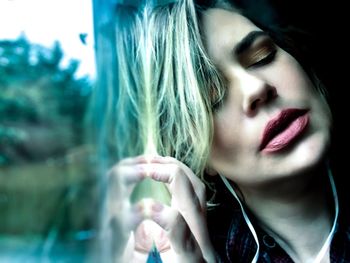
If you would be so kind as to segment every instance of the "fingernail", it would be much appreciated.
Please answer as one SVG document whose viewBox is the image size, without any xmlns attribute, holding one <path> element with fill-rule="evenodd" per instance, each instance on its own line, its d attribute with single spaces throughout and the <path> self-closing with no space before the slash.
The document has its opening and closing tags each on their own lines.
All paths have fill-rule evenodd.
<svg viewBox="0 0 350 263">
<path fill-rule="evenodd" d="M 163 159 L 164 157 L 157 155 L 155 156 L 153 156 L 152 161 L 159 161 Z"/>
<path fill-rule="evenodd" d="M 157 212 L 159 212 L 163 210 L 164 209 L 164 205 L 160 203 L 154 203 L 152 206 L 152 211 Z"/>
<path fill-rule="evenodd" d="M 139 156 L 138 158 L 138 162 L 141 163 L 146 163 L 147 161 L 147 156 L 141 155 L 143 156 Z"/>
</svg>

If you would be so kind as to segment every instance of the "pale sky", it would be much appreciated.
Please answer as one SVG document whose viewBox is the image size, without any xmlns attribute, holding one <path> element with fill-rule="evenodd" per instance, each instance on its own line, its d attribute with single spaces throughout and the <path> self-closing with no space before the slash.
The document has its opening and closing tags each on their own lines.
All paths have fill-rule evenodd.
<svg viewBox="0 0 350 263">
<path fill-rule="evenodd" d="M 95 75 L 95 59 L 94 55 L 92 7 L 92 0 L 0 0 L 0 39 L 16 39 L 23 32 L 29 40 L 34 43 L 38 43 L 48 47 L 52 46 L 56 39 L 60 42 L 67 58 L 73 58 L 81 60 L 78 76 L 89 74 L 93 78 Z M 84 45 L 79 38 L 79 33 L 87 33 L 87 45 Z"/>
</svg>

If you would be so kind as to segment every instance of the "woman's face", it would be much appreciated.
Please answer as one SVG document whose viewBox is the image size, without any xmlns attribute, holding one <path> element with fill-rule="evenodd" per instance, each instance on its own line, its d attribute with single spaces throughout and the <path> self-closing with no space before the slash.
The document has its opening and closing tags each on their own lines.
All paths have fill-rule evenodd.
<svg viewBox="0 0 350 263">
<path fill-rule="evenodd" d="M 327 148 L 330 138 L 331 116 L 328 106 L 298 62 L 290 55 L 275 45 L 271 38 L 244 17 L 234 12 L 216 8 L 205 11 L 203 17 L 204 39 L 208 54 L 226 80 L 226 95 L 221 104 L 215 109 L 214 118 L 214 137 L 210 157 L 210 166 L 222 175 L 234 181 L 240 185 L 254 185 L 289 176 L 306 171 L 318 163 L 322 158 Z"/>
</svg>

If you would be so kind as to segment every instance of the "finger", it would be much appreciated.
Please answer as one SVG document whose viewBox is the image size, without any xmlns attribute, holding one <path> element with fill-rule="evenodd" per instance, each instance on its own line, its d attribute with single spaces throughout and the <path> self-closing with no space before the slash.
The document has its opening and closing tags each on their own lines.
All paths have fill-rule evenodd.
<svg viewBox="0 0 350 263">
<path fill-rule="evenodd" d="M 140 163 L 146 163 L 150 161 L 148 161 L 150 157 L 149 157 L 145 155 L 140 155 L 138 156 L 130 157 L 122 159 L 118 164 L 121 165 L 130 165 Z"/>
<path fill-rule="evenodd" d="M 150 160 L 150 163 L 164 163 L 162 164 L 169 163 L 175 163 L 179 161 L 175 158 L 170 156 L 165 156 L 155 155 L 157 156 L 153 156 Z"/>
<path fill-rule="evenodd" d="M 149 163 L 153 160 L 157 161 L 155 160 L 161 159 L 159 155 L 150 155 L 145 154 L 141 155 L 132 157 L 125 158 L 120 161 L 119 164 L 124 165 L 130 165 L 140 163 Z"/>
<path fill-rule="evenodd" d="M 161 181 L 169 184 L 173 181 L 175 174 L 185 174 L 188 178 L 193 186 L 195 192 L 201 202 L 201 205 L 205 210 L 206 206 L 205 187 L 203 183 L 198 176 L 196 176 L 190 168 L 181 162 L 174 158 L 169 156 L 165 157 L 159 156 L 155 156 L 150 163 L 154 165 L 151 171 L 150 176 L 155 180 Z M 156 168 L 158 164 L 171 165 L 167 168 L 163 169 Z"/>
<path fill-rule="evenodd" d="M 128 232 L 133 231 L 137 230 L 136 229 L 142 221 L 147 217 L 145 217 L 144 206 L 140 203 L 138 203 L 134 205 L 131 205 L 128 211 L 125 216 L 124 221 L 125 219 L 125 225 L 126 229 Z"/>
<path fill-rule="evenodd" d="M 129 184 L 134 184 L 143 179 L 146 175 L 147 171 L 147 167 L 143 164 L 136 164 L 134 165 L 118 165 L 112 168 L 108 173 L 109 179 L 114 181 L 115 182 L 128 185 Z"/>
<path fill-rule="evenodd" d="M 170 246 L 169 237 L 168 239 L 166 231 L 162 228 L 155 222 L 151 220 L 144 220 L 138 227 L 134 233 L 135 241 L 135 249 L 141 252 L 148 254 L 155 246 L 159 253 L 169 250 Z"/>
<path fill-rule="evenodd" d="M 176 173 L 181 173 L 180 168 L 175 164 L 165 164 L 153 163 L 148 165 L 148 176 L 157 181 L 169 184 L 171 184 Z"/>
<path fill-rule="evenodd" d="M 138 205 L 135 205 L 126 210 L 120 211 L 109 211 L 106 216 L 107 220 L 106 219 L 106 224 L 103 229 L 105 237 L 107 238 L 106 242 L 110 242 L 113 248 L 112 251 L 116 252 L 118 256 L 121 254 L 131 234 L 138 226 L 142 222 L 143 218 L 142 211 Z"/>
<path fill-rule="evenodd" d="M 169 156 L 161 157 L 163 156 L 154 156 L 151 160 L 150 158 L 150 163 L 167 164 L 173 164 L 179 166 L 184 172 L 188 173 L 188 175 L 192 182 L 193 181 L 200 181 L 200 180 L 193 172 L 189 167 L 180 161 L 173 157 Z"/>
<path fill-rule="evenodd" d="M 196 190 L 194 187 L 191 180 L 186 176 L 179 166 L 172 164 L 168 164 L 152 172 L 152 178 L 156 178 L 161 180 L 170 184 L 169 188 L 172 194 L 172 206 L 179 211 L 181 215 L 193 233 L 204 252 L 205 250 L 212 251 L 212 247 L 206 225 L 205 208 L 206 208 L 205 201 L 205 188 L 203 184 L 197 185 Z M 170 211 L 167 211 L 169 219 L 165 220 L 168 224 L 172 222 L 171 217 L 174 217 Z"/>
<path fill-rule="evenodd" d="M 170 231 L 176 222 L 177 217 L 181 214 L 176 210 L 170 207 L 160 203 L 156 202 L 152 204 L 150 218 L 163 228 L 166 231 Z"/>
<path fill-rule="evenodd" d="M 147 169 L 146 164 L 136 164 L 138 165 L 121 166 L 119 165 L 110 170 L 109 176 L 109 180 L 108 189 L 109 197 L 115 200 L 120 199 L 125 200 L 129 200 L 131 194 L 135 186 L 146 177 L 147 173 Z"/>
<path fill-rule="evenodd" d="M 194 257 L 202 258 L 202 254 L 198 244 L 196 240 L 186 222 L 180 213 L 174 209 L 165 205 L 159 203 L 153 204 L 153 210 L 152 219 L 158 224 L 165 230 L 170 241 L 171 246 L 178 255 L 187 256 L 191 255 L 192 261 Z M 188 257 L 186 261 L 180 261 L 183 262 L 191 262 Z"/>
<path fill-rule="evenodd" d="M 200 206 L 204 212 L 206 208 L 206 203 L 205 188 L 204 184 L 197 178 L 190 169 L 179 165 L 178 163 L 169 163 L 165 164 L 153 163 L 149 165 L 148 172 L 148 176 L 157 181 L 163 182 L 169 185 L 169 190 L 172 195 L 178 196 L 187 203 L 187 200 L 192 199 L 194 196 L 194 201 L 199 201 Z M 195 179 L 191 177 L 196 177 Z M 175 193 L 180 192 L 177 194 Z"/>
<path fill-rule="evenodd" d="M 113 205 L 112 201 L 108 207 L 107 216 L 109 222 L 113 222 L 114 221 L 118 223 L 125 233 L 128 233 L 136 229 L 139 224 L 145 219 L 145 214 L 143 205 L 139 203 L 132 205 L 128 202 L 125 202 L 121 205 L 117 206 L 113 206 Z"/>
<path fill-rule="evenodd" d="M 169 184 L 169 189 L 172 195 L 172 207 L 179 211 L 181 215 L 193 233 L 201 248 L 204 250 L 212 251 L 212 248 L 207 228 L 206 229 L 205 210 L 206 206 L 205 201 L 205 188 L 203 183 L 197 178 L 193 180 L 194 175 L 189 168 L 184 168 L 176 159 L 169 157 L 158 157 L 158 162 L 154 162 L 149 165 L 150 176 L 155 180 Z M 167 225 L 162 224 L 162 220 L 157 222 L 167 230 L 178 215 L 173 215 L 173 210 L 170 210 L 165 213 L 167 218 L 162 217 L 167 224 Z"/>
</svg>

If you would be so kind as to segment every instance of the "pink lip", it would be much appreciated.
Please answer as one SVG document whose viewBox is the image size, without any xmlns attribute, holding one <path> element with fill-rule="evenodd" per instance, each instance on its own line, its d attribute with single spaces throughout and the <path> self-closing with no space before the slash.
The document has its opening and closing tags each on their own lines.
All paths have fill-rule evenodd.
<svg viewBox="0 0 350 263">
<path fill-rule="evenodd" d="M 309 115 L 307 114 L 308 110 L 306 109 L 296 109 L 292 108 L 290 109 L 286 109 L 282 111 L 275 117 L 270 120 L 267 124 L 265 128 L 261 139 L 260 150 L 265 153 L 271 153 L 279 151 L 283 149 L 292 144 L 299 135 L 301 135 L 306 128 L 309 121 Z"/>
</svg>

